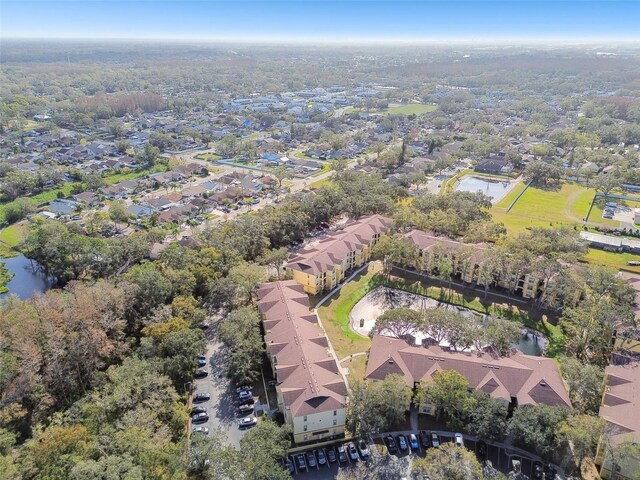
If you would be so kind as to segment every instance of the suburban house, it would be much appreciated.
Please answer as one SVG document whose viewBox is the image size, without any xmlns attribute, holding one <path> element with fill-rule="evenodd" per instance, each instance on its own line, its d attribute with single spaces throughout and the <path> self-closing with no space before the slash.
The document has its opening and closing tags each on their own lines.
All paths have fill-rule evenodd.
<svg viewBox="0 0 640 480">
<path fill-rule="evenodd" d="M 379 239 L 382 234 L 388 230 L 391 224 L 391 220 L 380 215 L 371 215 L 346 225 L 344 229 L 330 234 L 315 245 L 300 251 L 292 256 L 285 269 L 291 272 L 294 280 L 304 287 L 304 291 L 313 295 L 332 289 L 345 279 L 346 273 L 365 264 L 370 258 L 371 248 Z"/>
<path fill-rule="evenodd" d="M 474 167 L 474 171 L 482 173 L 497 174 L 506 174 L 510 173 L 513 169 L 508 160 L 501 158 L 489 158 L 479 163 Z"/>
<path fill-rule="evenodd" d="M 500 399 L 511 408 L 521 405 L 540 403 L 553 406 L 572 406 L 557 365 L 552 358 L 525 355 L 518 351 L 508 357 L 496 357 L 486 353 L 472 352 L 454 352 L 438 346 L 419 346 L 411 343 L 404 339 L 375 335 L 370 349 L 365 378 L 372 380 L 381 380 L 391 374 L 398 374 L 402 376 L 409 387 L 413 388 L 420 383 L 428 385 L 436 371 L 455 370 L 467 379 L 471 388 L 483 391 L 495 399 Z M 432 405 L 421 405 L 421 413 L 434 414 Z"/>
<path fill-rule="evenodd" d="M 618 448 L 622 444 L 628 442 L 640 444 L 640 362 L 633 362 L 622 365 L 610 365 L 605 369 L 606 379 L 606 385 L 599 414 L 605 421 L 609 438 L 607 442 L 601 441 L 596 456 L 596 462 L 600 467 L 600 474 L 602 478 L 607 479 L 614 477 L 619 480 L 628 480 L 637 479 L 640 472 L 640 457 L 625 452 L 619 462 L 612 461 L 614 456 L 607 453 L 608 448 Z M 611 474 L 615 471 L 615 476 Z"/>
<path fill-rule="evenodd" d="M 297 282 L 291 280 L 261 284 L 257 292 L 257 305 L 263 321 L 266 348 L 277 384 L 276 388 L 279 408 L 285 420 L 293 428 L 293 438 L 296 445 L 344 436 L 345 428 L 347 387 L 325 333 L 318 323 L 317 317 L 310 309 L 308 296 Z"/>
</svg>

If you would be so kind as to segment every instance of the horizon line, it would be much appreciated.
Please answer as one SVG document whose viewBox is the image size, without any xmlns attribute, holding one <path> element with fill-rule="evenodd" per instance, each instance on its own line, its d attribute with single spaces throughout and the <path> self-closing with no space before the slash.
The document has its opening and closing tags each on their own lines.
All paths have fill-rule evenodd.
<svg viewBox="0 0 640 480">
<path fill-rule="evenodd" d="M 257 43 L 280 44 L 284 43 L 303 44 L 335 44 L 339 45 L 350 44 L 440 44 L 444 43 L 465 44 L 546 44 L 564 43 L 566 45 L 588 45 L 602 42 L 627 44 L 632 43 L 640 44 L 640 37 L 514 37 L 449 36 L 427 37 L 346 37 L 335 38 L 315 37 L 249 37 L 245 36 L 207 37 L 187 37 L 179 36 L 171 37 L 143 36 L 101 36 L 97 37 L 79 36 L 43 36 L 21 35 L 19 36 L 0 36 L 0 41 L 130 41 L 177 42 L 226 43 L 253 44 Z"/>
</svg>

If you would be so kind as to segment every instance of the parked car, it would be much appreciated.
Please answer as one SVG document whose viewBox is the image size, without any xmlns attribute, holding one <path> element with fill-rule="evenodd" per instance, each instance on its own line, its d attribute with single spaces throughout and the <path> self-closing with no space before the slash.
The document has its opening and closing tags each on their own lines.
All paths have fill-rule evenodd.
<svg viewBox="0 0 640 480">
<path fill-rule="evenodd" d="M 459 433 L 455 433 L 454 436 L 454 442 L 456 446 L 460 447 L 464 446 L 463 437 L 463 435 Z"/>
<path fill-rule="evenodd" d="M 360 439 L 359 441 L 358 439 L 357 445 L 361 458 L 366 461 L 370 458 L 370 453 L 366 443 L 364 440 Z"/>
<path fill-rule="evenodd" d="M 203 367 L 207 365 L 207 360 L 205 356 L 198 356 L 198 367 Z"/>
<path fill-rule="evenodd" d="M 336 447 L 338 456 L 340 462 L 343 463 L 348 461 L 348 457 L 344 447 L 341 443 Z"/>
<path fill-rule="evenodd" d="M 207 413 L 198 413 L 192 417 L 192 422 L 195 423 L 203 423 L 208 421 L 209 419 L 209 417 Z"/>
<path fill-rule="evenodd" d="M 237 408 L 237 412 L 244 415 L 255 412 L 254 411 L 254 406 L 252 402 L 251 404 L 247 404 L 241 405 Z"/>
<path fill-rule="evenodd" d="M 196 415 L 202 413 L 206 413 L 206 407 L 202 406 L 195 406 L 191 411 L 191 416 Z"/>
<path fill-rule="evenodd" d="M 325 465 L 327 462 L 327 457 L 324 449 L 319 449 L 317 452 L 318 465 Z"/>
<path fill-rule="evenodd" d="M 327 457 L 329 462 L 331 463 L 335 463 L 337 460 L 337 456 L 335 451 L 333 448 L 329 448 L 327 451 Z"/>
<path fill-rule="evenodd" d="M 250 427 L 256 425 L 257 423 L 257 418 L 254 416 L 250 416 L 252 417 L 247 417 L 240 420 L 239 424 L 240 428 Z"/>
<path fill-rule="evenodd" d="M 260 199 L 258 198 L 254 198 L 251 203 L 254 205 L 256 205 L 260 203 Z"/>
<path fill-rule="evenodd" d="M 397 452 L 397 446 L 395 440 L 392 435 L 387 435 L 389 436 L 385 437 L 385 442 L 387 446 L 389 453 L 393 454 Z"/>
<path fill-rule="evenodd" d="M 353 442 L 348 442 L 346 445 L 346 449 L 351 460 L 354 461 L 358 461 L 359 457 L 355 446 Z"/>
<path fill-rule="evenodd" d="M 640 261 L 634 261 L 632 260 L 627 262 L 629 266 L 640 266 Z"/>
<path fill-rule="evenodd" d="M 406 438 L 403 434 L 399 434 L 397 438 L 398 438 L 398 445 L 400 450 L 403 451 L 407 450 L 408 448 L 408 446 Z"/>
<path fill-rule="evenodd" d="M 312 451 L 308 451 L 306 455 L 309 468 L 316 468 L 317 466 L 316 458 L 314 452 Z"/>
<path fill-rule="evenodd" d="M 239 398 L 238 400 L 238 404 L 239 406 L 246 405 L 252 405 L 253 407 L 254 401 L 253 397 L 249 397 L 247 398 Z"/>
<path fill-rule="evenodd" d="M 251 391 L 251 386 L 247 385 L 241 385 L 237 387 L 236 388 L 236 393 L 240 393 L 243 391 Z"/>
<path fill-rule="evenodd" d="M 544 471 L 544 467 L 541 461 L 535 461 L 533 464 L 532 475 L 532 479 L 535 480 L 543 480 Z"/>
<path fill-rule="evenodd" d="M 209 433 L 209 428 L 207 427 L 202 426 L 194 428 L 193 433 L 194 434 L 199 434 L 208 435 Z"/>
<path fill-rule="evenodd" d="M 253 398 L 253 395 L 251 391 L 249 390 L 242 390 L 238 395 L 240 399 L 246 399 Z"/>
<path fill-rule="evenodd" d="M 206 402 L 206 401 L 210 400 L 210 394 L 207 392 L 198 392 L 194 395 L 193 400 L 193 402 L 196 403 Z"/>
<path fill-rule="evenodd" d="M 420 442 L 425 449 L 430 447 L 430 442 L 428 432 L 422 429 L 419 433 Z"/>
<path fill-rule="evenodd" d="M 418 440 L 416 435 L 412 433 L 409 437 L 409 442 L 411 449 L 416 450 L 420 449 L 419 448 L 419 445 Z"/>
<path fill-rule="evenodd" d="M 432 432 L 431 435 L 431 443 L 434 448 L 438 448 L 440 445 L 440 441 L 438 435 L 434 432 Z"/>
<path fill-rule="evenodd" d="M 298 470 L 302 471 L 303 470 L 307 470 L 306 462 L 305 458 L 303 454 L 299 454 L 294 458 L 296 458 L 296 462 L 297 464 Z"/>
<path fill-rule="evenodd" d="M 199 369 L 201 370 L 196 370 L 194 377 L 197 379 L 206 378 L 208 375 L 208 371 L 204 369 Z"/>
<path fill-rule="evenodd" d="M 291 459 L 287 457 L 284 461 L 289 473 L 293 475 L 295 473 L 295 469 L 294 464 Z"/>
<path fill-rule="evenodd" d="M 210 324 L 207 322 L 203 322 L 200 324 L 200 328 L 203 330 L 208 330 L 210 328 Z"/>
</svg>

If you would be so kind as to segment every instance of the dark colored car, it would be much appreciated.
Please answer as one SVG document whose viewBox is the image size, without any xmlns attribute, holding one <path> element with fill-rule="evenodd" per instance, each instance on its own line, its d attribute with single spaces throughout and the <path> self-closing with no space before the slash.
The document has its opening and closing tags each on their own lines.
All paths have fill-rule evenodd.
<svg viewBox="0 0 640 480">
<path fill-rule="evenodd" d="M 401 435 L 398 435 L 398 445 L 401 451 L 406 451 L 408 448 L 408 446 L 406 438 L 403 434 L 399 434 Z"/>
<path fill-rule="evenodd" d="M 430 447 L 430 442 L 428 432 L 422 429 L 419 433 L 419 437 L 421 445 L 425 448 L 425 449 Z"/>
<path fill-rule="evenodd" d="M 387 446 L 389 453 L 392 454 L 397 452 L 397 447 L 396 442 L 392 435 L 387 435 L 389 436 L 385 437 L 385 442 Z"/>
<path fill-rule="evenodd" d="M 293 463 L 291 459 L 290 458 L 286 458 L 285 460 L 285 464 L 289 472 L 289 473 L 293 475 L 295 472 L 295 468 Z"/>
<path fill-rule="evenodd" d="M 192 417 L 192 422 L 195 423 L 203 423 L 208 421 L 209 419 L 209 417 L 207 413 L 198 413 Z"/>
<path fill-rule="evenodd" d="M 544 471 L 544 467 L 541 461 L 535 461 L 533 464 L 532 475 L 532 479 L 535 480 L 541 480 L 543 479 Z"/>
<path fill-rule="evenodd" d="M 206 407 L 202 406 L 195 406 L 191 411 L 191 415 L 193 416 L 197 414 L 204 413 L 206 413 Z"/>
<path fill-rule="evenodd" d="M 556 468 L 551 464 L 547 464 L 545 467 L 544 472 L 544 479 L 547 480 L 554 480 L 557 472 Z"/>
<path fill-rule="evenodd" d="M 313 468 L 317 467 L 317 464 L 315 455 L 313 451 L 308 451 L 306 457 L 307 457 L 307 461 L 309 468 Z"/>
<path fill-rule="evenodd" d="M 335 463 L 337 460 L 337 456 L 335 451 L 333 448 L 329 448 L 327 451 L 327 457 L 329 462 L 331 463 Z"/>
<path fill-rule="evenodd" d="M 296 462 L 297 464 L 298 470 L 302 471 L 303 470 L 307 470 L 307 468 L 305 458 L 303 454 L 299 454 L 294 458 L 296 458 Z"/>
<path fill-rule="evenodd" d="M 199 392 L 194 395 L 193 400 L 194 403 L 198 403 L 205 402 L 209 400 L 210 400 L 210 394 L 206 392 Z"/>
<path fill-rule="evenodd" d="M 253 403 L 249 404 L 240 405 L 237 410 L 238 414 L 243 415 L 249 414 L 254 412 L 254 407 Z"/>
<path fill-rule="evenodd" d="M 417 437 L 414 433 L 411 433 L 409 437 L 409 442 L 411 449 L 416 450 L 420 449 L 419 448 L 419 445 Z"/>
<path fill-rule="evenodd" d="M 197 379 L 206 378 L 208 375 L 208 371 L 203 369 L 201 369 L 196 371 L 194 377 Z"/>
</svg>

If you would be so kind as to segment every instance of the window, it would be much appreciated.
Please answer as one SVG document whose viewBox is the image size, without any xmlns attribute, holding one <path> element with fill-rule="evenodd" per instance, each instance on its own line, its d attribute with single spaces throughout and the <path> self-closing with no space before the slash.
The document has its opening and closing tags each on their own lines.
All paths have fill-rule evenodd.
<svg viewBox="0 0 640 480">
<path fill-rule="evenodd" d="M 303 418 L 303 421 L 306 422 L 307 421 L 307 417 L 306 414 Z"/>
<path fill-rule="evenodd" d="M 335 418 L 333 421 L 333 426 L 336 426 L 337 425 L 337 421 Z"/>
<path fill-rule="evenodd" d="M 304 425 L 304 429 L 302 430 L 307 431 L 308 427 L 307 425 Z"/>
<path fill-rule="evenodd" d="M 337 414 L 337 410 L 334 410 L 333 413 L 334 416 L 338 415 Z"/>
<path fill-rule="evenodd" d="M 304 441 L 308 440 L 308 436 L 306 433 L 304 436 Z"/>
</svg>

